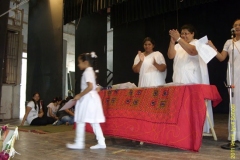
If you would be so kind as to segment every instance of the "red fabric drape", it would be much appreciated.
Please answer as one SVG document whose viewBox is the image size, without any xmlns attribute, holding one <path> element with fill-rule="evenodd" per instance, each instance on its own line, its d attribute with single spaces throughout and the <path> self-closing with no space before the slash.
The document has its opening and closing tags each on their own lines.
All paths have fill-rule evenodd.
<svg viewBox="0 0 240 160">
<path fill-rule="evenodd" d="M 202 137 L 203 127 L 206 115 L 205 99 L 213 100 L 213 106 L 215 106 L 222 100 L 215 86 L 209 85 L 185 85 L 183 86 L 175 86 L 152 88 L 125 89 L 123 90 L 107 90 L 99 92 L 102 100 L 104 112 L 106 119 L 105 123 L 101 124 L 105 136 L 106 135 L 120 137 L 128 139 L 140 141 L 188 150 L 194 151 L 198 151 L 202 142 Z M 93 132 L 89 124 L 86 128 L 88 132 Z"/>
</svg>

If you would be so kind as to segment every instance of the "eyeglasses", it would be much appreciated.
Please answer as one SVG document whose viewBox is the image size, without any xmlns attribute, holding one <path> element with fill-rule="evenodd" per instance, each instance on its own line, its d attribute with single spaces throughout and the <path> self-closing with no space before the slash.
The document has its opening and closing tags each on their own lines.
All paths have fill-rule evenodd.
<svg viewBox="0 0 240 160">
<path fill-rule="evenodd" d="M 185 33 L 181 33 L 181 35 L 187 35 L 192 33 L 187 32 Z"/>
</svg>

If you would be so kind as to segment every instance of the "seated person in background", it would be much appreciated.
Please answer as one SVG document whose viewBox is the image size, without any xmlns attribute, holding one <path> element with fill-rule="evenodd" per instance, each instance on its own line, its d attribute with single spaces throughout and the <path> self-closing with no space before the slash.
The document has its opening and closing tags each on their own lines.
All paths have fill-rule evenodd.
<svg viewBox="0 0 240 160">
<path fill-rule="evenodd" d="M 22 121 L 20 125 L 23 126 L 25 121 L 27 120 L 28 124 L 33 125 L 47 125 L 49 123 L 47 119 L 43 117 L 44 113 L 42 109 L 42 106 L 40 102 L 40 97 L 39 93 L 34 93 L 31 101 L 27 104 L 25 114 Z"/>
<path fill-rule="evenodd" d="M 57 112 L 60 104 L 62 100 L 62 98 L 60 97 L 55 97 L 52 101 L 47 107 L 48 109 L 47 114 L 47 118 L 49 122 L 49 124 L 53 124 L 57 119 L 58 121 L 58 117 L 56 115 Z"/>
<path fill-rule="evenodd" d="M 60 105 L 56 114 L 58 118 L 59 119 L 52 124 L 55 125 L 59 125 L 63 124 L 70 125 L 74 124 L 74 110 L 73 112 L 74 105 L 73 107 L 69 109 L 63 110 L 60 111 L 60 110 L 66 103 L 67 102 L 71 99 L 73 99 L 73 97 L 69 96 L 71 97 L 67 97 L 66 100 L 63 100 Z"/>
</svg>

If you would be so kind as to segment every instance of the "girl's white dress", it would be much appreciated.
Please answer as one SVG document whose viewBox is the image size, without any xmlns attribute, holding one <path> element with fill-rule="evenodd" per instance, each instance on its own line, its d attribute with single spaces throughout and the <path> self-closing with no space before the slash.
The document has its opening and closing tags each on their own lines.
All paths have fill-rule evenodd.
<svg viewBox="0 0 240 160">
<path fill-rule="evenodd" d="M 92 67 L 87 67 L 83 73 L 81 80 L 81 91 L 85 90 L 88 87 L 87 82 L 89 82 L 93 84 L 93 89 L 88 93 L 79 99 L 76 104 L 75 109 L 75 114 L 74 118 L 75 122 L 80 123 L 100 123 L 105 122 L 105 117 L 103 112 L 102 103 L 99 95 L 97 91 L 96 90 L 96 86 L 95 73 Z"/>
</svg>

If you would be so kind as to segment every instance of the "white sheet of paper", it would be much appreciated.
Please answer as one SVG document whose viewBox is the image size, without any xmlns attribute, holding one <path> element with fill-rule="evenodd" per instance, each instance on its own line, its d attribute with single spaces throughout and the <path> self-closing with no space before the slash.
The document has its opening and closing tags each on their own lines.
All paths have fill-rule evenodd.
<svg viewBox="0 0 240 160">
<path fill-rule="evenodd" d="M 208 40 L 207 36 L 205 36 L 203 37 L 196 42 L 196 48 L 198 52 L 198 54 L 206 64 L 213 58 L 215 57 L 217 53 L 213 48 L 206 44 L 208 41 Z"/>
<path fill-rule="evenodd" d="M 71 108 L 75 105 L 76 105 L 77 100 L 72 99 L 68 101 L 59 111 L 64 110 Z"/>
<path fill-rule="evenodd" d="M 200 43 L 207 44 L 208 43 L 208 39 L 207 35 L 205 36 L 200 39 L 199 40 Z"/>
</svg>

